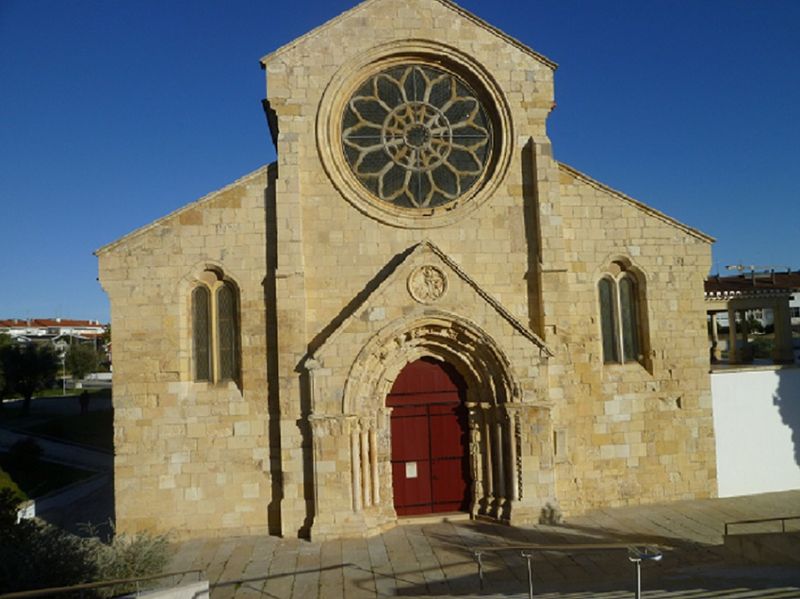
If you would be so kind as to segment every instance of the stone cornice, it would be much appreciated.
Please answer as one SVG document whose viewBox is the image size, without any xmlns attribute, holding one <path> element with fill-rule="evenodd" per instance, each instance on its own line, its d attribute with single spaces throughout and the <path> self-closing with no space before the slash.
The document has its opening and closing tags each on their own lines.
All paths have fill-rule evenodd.
<svg viewBox="0 0 800 599">
<path fill-rule="evenodd" d="M 571 175 L 585 183 L 593 187 L 609 194 L 619 199 L 645 213 L 698 239 L 707 243 L 714 243 L 716 239 L 669 216 L 660 211 L 649 206 L 625 194 L 599 182 L 591 177 L 564 163 L 558 162 L 559 169 Z"/>
<path fill-rule="evenodd" d="M 152 230 L 157 228 L 169 220 L 174 218 L 187 211 L 213 201 L 220 195 L 236 187 L 249 180 L 267 173 L 270 168 L 275 168 L 275 163 L 264 165 L 229 184 L 179 208 L 168 214 L 153 221 L 148 224 L 137 229 L 112 242 L 101 247 L 93 252 L 94 256 L 99 256 L 115 249 Z"/>
<path fill-rule="evenodd" d="M 551 358 L 554 354 L 542 338 L 526 327 L 513 315 L 493 297 L 487 292 L 456 263 L 431 241 L 425 240 L 418 245 L 423 246 L 428 249 L 436 255 L 446 264 L 483 299 L 508 321 L 511 326 L 530 341 L 541 348 Z"/>
<path fill-rule="evenodd" d="M 522 336 L 539 348 L 541 354 L 547 357 L 553 357 L 554 353 L 541 338 L 523 324 L 467 274 L 449 257 L 431 241 L 425 240 L 414 245 L 404 258 L 385 277 L 329 336 L 309 358 L 311 368 L 317 368 L 324 363 L 324 356 L 328 348 L 332 346 L 341 333 L 347 329 L 353 321 L 359 318 L 370 307 L 371 299 L 396 281 L 403 266 L 414 262 L 415 258 L 427 252 L 433 253 L 456 275 L 468 285 Z"/>
<path fill-rule="evenodd" d="M 433 2 L 437 2 L 467 20 L 512 46 L 525 53 L 554 71 L 558 68 L 558 64 L 535 51 L 515 38 L 488 23 L 479 17 L 459 6 L 450 0 L 429 0 Z M 391 2 L 395 0 L 364 0 L 363 2 L 331 19 L 325 23 L 262 57 L 260 61 L 263 68 L 269 62 L 301 44 L 330 27 L 372 5 L 382 2 Z"/>
</svg>

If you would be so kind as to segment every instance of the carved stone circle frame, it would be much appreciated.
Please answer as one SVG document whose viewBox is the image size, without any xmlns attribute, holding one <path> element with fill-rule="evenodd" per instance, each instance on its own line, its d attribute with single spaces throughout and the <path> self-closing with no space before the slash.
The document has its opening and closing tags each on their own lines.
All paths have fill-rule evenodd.
<svg viewBox="0 0 800 599">
<path fill-rule="evenodd" d="M 409 276 L 407 282 L 407 287 L 410 294 L 415 301 L 424 304 L 429 304 L 437 301 L 443 297 L 447 291 L 448 285 L 447 277 L 442 269 L 434 265 L 427 264 L 417 267 Z"/>
<path fill-rule="evenodd" d="M 481 179 L 491 159 L 493 140 L 492 123 L 476 92 L 457 75 L 428 64 L 411 63 L 388 68 L 370 76 L 361 84 L 345 105 L 342 121 L 342 149 L 353 174 L 368 192 L 378 199 L 398 207 L 413 209 L 429 209 L 450 204 L 469 192 Z"/>
<path fill-rule="evenodd" d="M 431 228 L 449 225 L 476 209 L 489 198 L 507 169 L 510 158 L 512 136 L 510 111 L 501 90 L 488 71 L 472 58 L 451 47 L 431 41 L 413 40 L 382 45 L 343 65 L 331 80 L 323 94 L 317 118 L 317 144 L 326 173 L 344 198 L 360 211 L 386 224 L 406 228 Z"/>
</svg>

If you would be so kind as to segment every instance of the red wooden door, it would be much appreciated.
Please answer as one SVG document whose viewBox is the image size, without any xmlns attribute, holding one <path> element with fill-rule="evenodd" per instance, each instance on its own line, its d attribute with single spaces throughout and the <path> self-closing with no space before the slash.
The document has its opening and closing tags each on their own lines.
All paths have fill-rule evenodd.
<svg viewBox="0 0 800 599">
<path fill-rule="evenodd" d="M 395 509 L 398 515 L 411 515 L 437 512 L 464 511 L 468 509 L 467 414 L 463 400 L 464 386 L 460 377 L 451 367 L 430 359 L 421 359 L 406 366 L 398 376 L 387 399 L 387 406 L 393 408 L 391 420 L 393 489 Z"/>
</svg>

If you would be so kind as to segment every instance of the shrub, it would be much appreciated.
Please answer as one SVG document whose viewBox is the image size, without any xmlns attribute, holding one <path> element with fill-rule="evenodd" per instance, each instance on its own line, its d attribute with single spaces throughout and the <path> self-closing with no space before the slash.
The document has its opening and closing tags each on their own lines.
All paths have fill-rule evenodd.
<svg viewBox="0 0 800 599">
<path fill-rule="evenodd" d="M 549 502 L 547 502 L 545 506 L 541 509 L 539 520 L 539 524 L 548 525 L 557 525 L 562 523 L 563 519 L 562 513 L 558 506 L 554 505 Z"/>
<path fill-rule="evenodd" d="M 143 577 L 161 572 L 168 561 L 169 555 L 168 535 L 155 535 L 148 533 L 141 532 L 134 535 L 117 535 L 109 545 L 98 542 L 93 546 L 93 560 L 98 568 L 98 580 L 111 580 Z M 110 597 L 120 593 L 134 591 L 136 586 L 125 588 L 120 586 L 104 589 L 101 594 L 105 597 Z"/>
<path fill-rule="evenodd" d="M 0 468 L 0 490 L 7 489 L 11 492 L 16 499 L 16 503 L 20 503 L 28 498 L 6 471 Z M 0 517 L 2 517 L 1 513 Z"/>
<path fill-rule="evenodd" d="M 33 520 L 16 521 L 18 500 L 8 488 L 0 491 L 0 592 L 7 592 L 76 584 L 90 580 L 95 576 L 97 568 L 90 558 L 88 541 L 69 534 L 55 527 Z"/>
<path fill-rule="evenodd" d="M 17 517 L 17 507 L 20 502 L 20 498 L 12 487 L 0 488 L 0 545 L 2 545 L 2 539 L 5 539 L 16 523 Z"/>
<path fill-rule="evenodd" d="M 168 560 L 168 536 L 141 533 L 132 536 L 118 535 L 111 544 L 102 543 L 97 537 L 81 538 L 38 520 L 26 520 L 16 523 L 17 498 L 10 489 L 0 489 L 0 593 L 37 589 L 124 578 L 140 577 L 160 573 Z M 94 593 L 84 591 L 83 597 L 109 597 L 127 590 L 120 587 L 100 589 Z"/>
</svg>

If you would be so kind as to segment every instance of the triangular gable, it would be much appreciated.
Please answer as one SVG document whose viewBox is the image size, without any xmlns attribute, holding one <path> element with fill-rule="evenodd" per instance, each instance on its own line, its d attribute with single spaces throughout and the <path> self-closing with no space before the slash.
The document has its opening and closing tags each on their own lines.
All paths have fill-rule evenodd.
<svg viewBox="0 0 800 599">
<path fill-rule="evenodd" d="M 707 243 L 714 243 L 716 239 L 673 218 L 660 211 L 645 204 L 627 195 L 599 182 L 591 177 L 559 161 L 558 165 L 559 169 L 587 184 L 608 194 L 669 225 L 674 227 L 691 236 L 701 240 Z"/>
<path fill-rule="evenodd" d="M 95 251 L 93 255 L 98 256 L 112 250 L 162 225 L 167 221 L 178 217 L 185 212 L 213 201 L 221 195 L 240 185 L 252 179 L 265 174 L 271 168 L 275 168 L 275 163 L 262 166 L 227 185 L 179 208 L 156 220 L 135 230 L 112 242 L 103 246 Z"/>
<path fill-rule="evenodd" d="M 455 13 L 460 17 L 467 20 L 535 59 L 553 70 L 557 69 L 557 64 L 501 30 L 493 26 L 450 0 L 428 0 L 432 2 L 436 2 Z M 265 65 L 272 60 L 305 42 L 309 39 L 318 35 L 341 21 L 354 16 L 374 4 L 385 2 L 392 3 L 396 0 L 364 0 L 363 2 L 333 18 L 263 57 L 260 62 Z"/>
<path fill-rule="evenodd" d="M 327 338 L 312 355 L 311 359 L 316 362 L 322 363 L 328 349 L 336 345 L 337 338 L 350 327 L 351 323 L 358 320 L 372 307 L 373 299 L 378 296 L 389 287 L 396 284 L 405 285 L 400 280 L 404 265 L 409 265 L 427 252 L 433 253 L 455 275 L 470 287 L 510 325 L 517 332 L 540 349 L 541 353 L 547 356 L 554 356 L 553 352 L 542 339 L 522 323 L 487 292 L 456 263 L 431 241 L 425 240 L 415 245 L 411 251 L 407 253 L 372 291 L 351 312 Z"/>
</svg>

